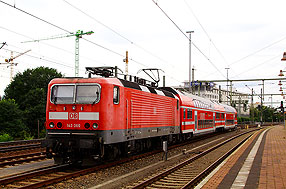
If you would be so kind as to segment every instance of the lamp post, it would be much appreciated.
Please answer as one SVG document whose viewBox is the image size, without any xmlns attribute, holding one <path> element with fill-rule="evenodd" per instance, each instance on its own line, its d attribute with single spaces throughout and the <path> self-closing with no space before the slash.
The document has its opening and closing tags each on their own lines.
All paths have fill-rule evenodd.
<svg viewBox="0 0 286 189">
<path fill-rule="evenodd" d="M 228 71 L 230 68 L 228 67 L 226 68 L 225 68 L 227 71 L 227 105 L 228 103 L 228 98 L 229 94 L 228 89 Z"/>
<path fill-rule="evenodd" d="M 284 88 L 280 87 L 279 91 L 282 92 L 283 92 L 283 89 L 286 89 L 286 88 Z"/>
<path fill-rule="evenodd" d="M 286 72 L 286 71 L 280 70 L 280 72 L 278 76 L 282 77 L 283 76 L 284 76 L 283 72 Z"/>
<path fill-rule="evenodd" d="M 283 112 L 282 110 L 283 114 L 284 128 L 285 130 L 285 116 L 284 107 L 280 107 L 283 108 Z M 285 53 L 284 51 L 283 56 L 281 60 L 282 61 L 286 61 L 286 51 Z M 284 76 L 283 72 L 286 72 L 281 70 L 280 71 L 279 77 L 280 76 Z M 280 87 L 280 91 L 282 88 L 283 87 Z"/>
<path fill-rule="evenodd" d="M 251 111 L 251 118 L 253 124 L 254 122 L 254 111 L 253 98 L 254 92 L 253 88 L 251 88 L 247 85 L 245 85 L 247 88 L 251 90 L 251 109 L 250 107 Z"/>
<path fill-rule="evenodd" d="M 282 61 L 286 61 L 286 51 L 285 53 L 284 51 L 283 56 L 281 60 Z"/>
<path fill-rule="evenodd" d="M 192 72 L 191 63 L 191 44 L 192 46 L 191 38 L 191 34 L 195 32 L 193 31 L 188 31 L 185 33 L 189 33 L 189 91 L 191 94 L 192 90 L 192 86 L 191 81 L 192 77 L 191 76 Z"/>
</svg>

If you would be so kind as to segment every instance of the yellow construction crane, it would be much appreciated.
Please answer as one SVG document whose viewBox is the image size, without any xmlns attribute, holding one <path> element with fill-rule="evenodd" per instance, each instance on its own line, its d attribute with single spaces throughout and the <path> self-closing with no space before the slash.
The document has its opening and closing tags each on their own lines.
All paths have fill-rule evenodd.
<svg viewBox="0 0 286 189">
<path fill-rule="evenodd" d="M 37 42 L 45 40 L 55 39 L 69 37 L 74 36 L 76 37 L 75 42 L 75 77 L 78 77 L 79 75 L 79 39 L 82 38 L 83 35 L 90 35 L 94 33 L 93 31 L 85 32 L 79 30 L 75 33 L 66 34 L 55 36 L 51 36 L 53 37 L 45 38 L 36 40 L 26 41 L 21 43 L 33 42 Z"/>
<path fill-rule="evenodd" d="M 6 67 L 9 67 L 10 65 L 10 82 L 12 82 L 13 78 L 13 74 L 14 66 L 15 66 L 19 63 L 14 63 L 14 59 L 15 59 L 24 54 L 30 51 L 31 51 L 31 49 L 26 51 L 22 53 L 21 53 L 14 57 L 13 55 L 13 51 L 11 51 L 11 57 L 9 59 L 5 59 L 5 63 L 0 63 L 1 64 L 11 64 Z"/>
</svg>

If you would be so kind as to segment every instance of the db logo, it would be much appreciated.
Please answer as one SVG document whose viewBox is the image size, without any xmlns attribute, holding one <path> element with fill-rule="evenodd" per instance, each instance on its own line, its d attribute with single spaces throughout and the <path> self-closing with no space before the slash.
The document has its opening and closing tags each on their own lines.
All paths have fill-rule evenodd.
<svg viewBox="0 0 286 189">
<path fill-rule="evenodd" d="M 78 113 L 74 113 L 72 112 L 70 113 L 69 114 L 69 119 L 78 119 L 79 118 Z"/>
</svg>

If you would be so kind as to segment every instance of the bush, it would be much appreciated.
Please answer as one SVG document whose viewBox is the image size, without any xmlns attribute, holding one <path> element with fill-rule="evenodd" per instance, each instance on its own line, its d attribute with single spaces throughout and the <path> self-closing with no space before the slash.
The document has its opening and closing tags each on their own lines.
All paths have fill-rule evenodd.
<svg viewBox="0 0 286 189">
<path fill-rule="evenodd" d="M 240 123 L 244 123 L 252 121 L 251 120 L 251 118 L 245 117 L 238 117 L 237 119 L 239 124 Z"/>
<path fill-rule="evenodd" d="M 45 138 L 46 136 L 46 129 L 42 129 L 40 132 L 40 138 Z"/>
<path fill-rule="evenodd" d="M 33 135 L 32 137 L 31 134 L 24 130 L 21 132 L 21 136 L 22 140 L 30 140 L 34 139 Z"/>
<path fill-rule="evenodd" d="M 0 142 L 5 142 L 14 140 L 13 139 L 13 137 L 12 137 L 8 134 L 5 133 L 5 134 L 0 135 Z"/>
</svg>

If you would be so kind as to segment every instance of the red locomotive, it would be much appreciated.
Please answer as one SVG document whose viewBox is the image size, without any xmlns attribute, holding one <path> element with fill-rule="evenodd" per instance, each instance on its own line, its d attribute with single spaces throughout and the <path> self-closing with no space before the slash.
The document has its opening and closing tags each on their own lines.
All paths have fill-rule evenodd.
<svg viewBox="0 0 286 189">
<path fill-rule="evenodd" d="M 186 140 L 194 135 L 211 132 L 221 129 L 227 129 L 234 128 L 237 123 L 237 118 L 235 109 L 229 106 L 218 104 L 206 99 L 196 96 L 184 93 L 169 87 L 159 88 L 154 83 L 146 84 L 146 80 L 135 77 L 133 81 L 129 81 L 117 78 L 116 68 L 108 67 L 102 67 L 98 68 L 86 68 L 91 73 L 104 76 L 99 78 L 92 78 L 90 73 L 88 78 L 65 78 L 53 79 L 48 86 L 46 117 L 46 121 L 47 137 L 43 145 L 47 150 L 48 157 L 53 157 L 56 163 L 60 164 L 66 162 L 76 162 L 84 160 L 95 160 L 103 158 L 113 159 L 120 155 L 149 149 L 156 145 L 160 144 L 162 140 L 166 140 L 170 143 L 180 140 Z"/>
</svg>

